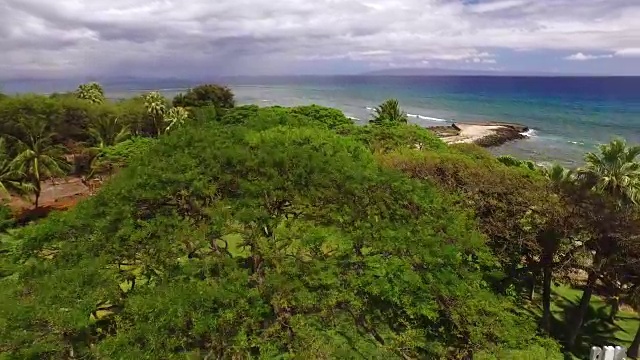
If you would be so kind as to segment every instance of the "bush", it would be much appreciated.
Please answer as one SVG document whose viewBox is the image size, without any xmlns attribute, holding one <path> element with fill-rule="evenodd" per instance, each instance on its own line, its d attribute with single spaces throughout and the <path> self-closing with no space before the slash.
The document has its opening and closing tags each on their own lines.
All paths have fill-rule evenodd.
<svg viewBox="0 0 640 360">
<path fill-rule="evenodd" d="M 153 121 L 153 119 L 148 113 L 145 107 L 145 99 L 141 96 L 136 97 L 120 101 L 115 104 L 116 114 L 117 112 L 118 121 L 127 126 L 128 126 L 132 134 L 139 136 L 152 136 L 157 134 L 156 126 Z"/>
<path fill-rule="evenodd" d="M 2 203 L 2 199 L 0 199 L 0 234 L 5 232 L 14 226 L 15 222 L 14 216 L 9 206 Z"/>
<path fill-rule="evenodd" d="M 301 115 L 306 117 L 313 121 L 322 123 L 330 129 L 335 129 L 343 126 L 352 125 L 353 121 L 347 118 L 342 111 L 336 109 L 314 105 L 304 106 L 294 107 L 290 109 L 291 113 Z"/>
<path fill-rule="evenodd" d="M 256 105 L 246 105 L 244 106 L 237 107 L 228 111 L 221 117 L 220 122 L 224 124 L 232 125 L 236 125 L 245 124 L 250 121 L 256 118 L 261 108 Z"/>
<path fill-rule="evenodd" d="M 447 150 L 447 145 L 443 142 L 432 132 L 416 125 L 409 125 L 400 124 L 393 126 L 381 126 L 377 125 L 357 126 L 344 126 L 338 129 L 339 134 L 349 135 L 365 144 L 371 151 L 386 153 L 401 148 L 411 148 L 423 150 Z"/>
<path fill-rule="evenodd" d="M 191 109 L 192 116 L 196 121 L 201 122 L 210 122 L 218 120 L 218 115 L 215 106 L 204 106 L 206 107 L 195 108 Z"/>
<path fill-rule="evenodd" d="M 256 130 L 266 130 L 271 128 L 285 125 L 293 127 L 317 127 L 323 129 L 328 129 L 329 127 L 325 122 L 316 120 L 295 112 L 288 108 L 277 106 L 261 108 L 253 105 L 230 109 L 222 118 L 221 123 L 227 125 L 241 125 L 245 128 Z"/>
<path fill-rule="evenodd" d="M 94 174 L 111 174 L 118 169 L 122 168 L 129 164 L 130 161 L 136 157 L 142 157 L 146 156 L 147 152 L 156 141 L 156 140 L 152 138 L 134 137 L 113 146 L 102 149 L 93 163 L 92 170 Z"/>
</svg>

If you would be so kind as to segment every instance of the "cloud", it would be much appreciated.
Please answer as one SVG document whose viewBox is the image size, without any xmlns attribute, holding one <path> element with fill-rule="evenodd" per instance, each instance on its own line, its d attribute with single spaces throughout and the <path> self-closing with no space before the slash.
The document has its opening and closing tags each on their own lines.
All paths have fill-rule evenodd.
<svg viewBox="0 0 640 360">
<path fill-rule="evenodd" d="M 620 57 L 640 57 L 640 48 L 625 48 L 627 49 L 622 49 L 615 52 L 615 56 Z"/>
<path fill-rule="evenodd" d="M 502 1 L 484 2 L 480 3 L 470 6 L 472 12 L 479 13 L 484 13 L 502 11 L 522 6 L 528 3 L 528 0 L 500 0 Z"/>
<path fill-rule="evenodd" d="M 616 57 L 631 58 L 640 57 L 640 48 L 626 48 L 624 49 L 618 50 L 611 54 L 604 54 L 600 55 L 586 54 L 580 52 L 564 57 L 565 60 L 578 61 L 584 61 L 602 59 L 608 59 Z"/>
<path fill-rule="evenodd" d="M 564 58 L 565 60 L 580 61 L 584 61 L 600 59 L 611 58 L 614 56 L 609 54 L 601 55 L 597 55 L 585 54 L 581 52 L 568 56 Z"/>
<path fill-rule="evenodd" d="M 507 51 L 528 50 L 527 55 L 533 57 L 544 51 L 580 52 L 568 57 L 577 60 L 607 57 L 593 54 L 613 54 L 619 58 L 640 56 L 640 21 L 640 3 L 636 0 L 582 0 L 577 7 L 574 0 L 535 1 L 531 0 L 485 0 L 469 4 L 459 0 L 269 0 L 173 0 L 151 1 L 125 0 L 0 0 L 0 78 L 27 76 L 54 78 L 93 75 L 129 75 L 174 77 L 228 74 L 260 74 L 314 71 L 316 63 L 348 61 L 366 66 L 428 62 L 440 66 L 470 62 L 480 67 L 495 63 L 498 57 L 502 66 L 508 66 L 499 54 Z"/>
</svg>

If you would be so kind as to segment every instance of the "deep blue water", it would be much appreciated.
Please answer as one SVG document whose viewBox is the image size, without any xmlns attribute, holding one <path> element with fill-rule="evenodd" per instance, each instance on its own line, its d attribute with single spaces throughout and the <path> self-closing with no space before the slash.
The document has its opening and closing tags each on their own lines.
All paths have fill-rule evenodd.
<svg viewBox="0 0 640 360">
<path fill-rule="evenodd" d="M 455 121 L 478 122 L 491 120 L 520 123 L 534 129 L 533 135 L 529 139 L 510 143 L 492 150 L 497 154 L 509 154 L 538 161 L 558 161 L 570 166 L 579 164 L 585 152 L 594 150 L 597 144 L 609 141 L 616 136 L 622 137 L 633 143 L 640 143 L 640 77 L 518 77 L 456 76 L 412 77 L 377 76 L 327 76 L 323 77 L 285 77 L 229 78 L 223 80 L 234 89 L 239 103 L 248 104 L 293 106 L 313 103 L 342 109 L 347 115 L 359 119 L 364 123 L 370 116 L 370 109 L 388 98 L 397 98 L 407 113 L 412 114 L 411 121 L 424 126 L 442 125 Z M 176 94 L 175 89 L 164 92 L 169 96 Z M 114 88 L 111 93 L 121 93 Z"/>
</svg>

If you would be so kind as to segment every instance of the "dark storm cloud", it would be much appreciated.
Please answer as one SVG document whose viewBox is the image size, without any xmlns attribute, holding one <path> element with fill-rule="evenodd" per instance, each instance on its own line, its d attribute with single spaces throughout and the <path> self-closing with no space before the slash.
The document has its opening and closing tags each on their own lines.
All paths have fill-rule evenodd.
<svg viewBox="0 0 640 360">
<path fill-rule="evenodd" d="M 11 77 L 27 75 L 52 77 L 129 72 L 199 73 L 213 66 L 220 71 L 238 71 L 243 66 L 251 73 L 285 72 L 292 66 L 312 62 L 346 59 L 364 65 L 426 64 L 434 61 L 510 67 L 501 63 L 498 54 L 503 51 L 528 51 L 533 58 L 545 50 L 563 51 L 567 60 L 602 61 L 640 56 L 640 2 L 633 0 L 585 0 L 580 2 L 565 0 L 499 0 L 467 2 L 450 0 L 269 0 L 153 0 L 149 1 L 127 0 L 0 0 L 0 50 L 3 55 L 0 77 Z"/>
</svg>

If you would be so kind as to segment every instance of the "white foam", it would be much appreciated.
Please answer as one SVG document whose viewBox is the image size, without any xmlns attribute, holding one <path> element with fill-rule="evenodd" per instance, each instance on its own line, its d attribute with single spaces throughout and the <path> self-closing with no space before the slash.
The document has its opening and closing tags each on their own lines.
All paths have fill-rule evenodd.
<svg viewBox="0 0 640 360">
<path fill-rule="evenodd" d="M 368 107 L 366 107 L 367 110 L 372 111 L 374 110 L 374 108 Z"/>
<path fill-rule="evenodd" d="M 360 119 L 355 117 L 349 116 L 347 116 L 347 118 L 352 120 L 359 121 Z"/>
<path fill-rule="evenodd" d="M 407 114 L 408 117 L 417 118 L 424 120 L 426 120 L 438 122 L 446 122 L 449 120 L 438 118 L 432 117 L 416 114 Z"/>
<path fill-rule="evenodd" d="M 537 134 L 536 130 L 532 129 L 529 129 L 525 132 L 521 133 L 520 134 L 527 137 L 533 137 L 537 135 Z"/>
<path fill-rule="evenodd" d="M 570 141 L 566 141 L 569 143 L 577 145 L 585 145 L 584 142 Z"/>
</svg>

